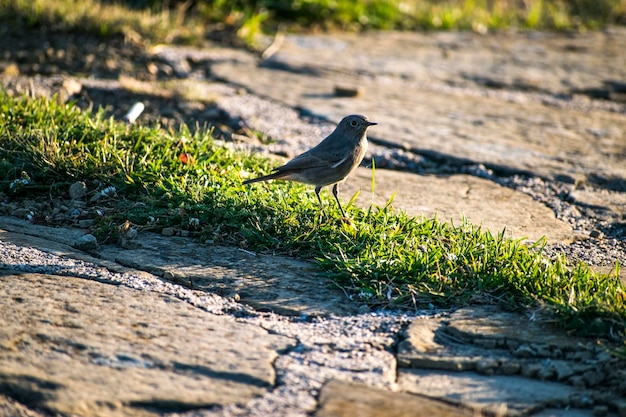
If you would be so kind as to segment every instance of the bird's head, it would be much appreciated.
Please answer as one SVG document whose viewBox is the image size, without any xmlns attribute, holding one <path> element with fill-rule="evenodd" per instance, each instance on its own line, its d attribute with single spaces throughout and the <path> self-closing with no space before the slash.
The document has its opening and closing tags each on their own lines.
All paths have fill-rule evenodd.
<svg viewBox="0 0 626 417">
<path fill-rule="evenodd" d="M 371 122 L 366 116 L 362 115 L 355 114 L 344 117 L 338 125 L 336 131 L 341 132 L 344 134 L 352 136 L 357 135 L 355 136 L 361 137 L 367 131 L 368 127 L 378 124 L 375 122 Z"/>
</svg>

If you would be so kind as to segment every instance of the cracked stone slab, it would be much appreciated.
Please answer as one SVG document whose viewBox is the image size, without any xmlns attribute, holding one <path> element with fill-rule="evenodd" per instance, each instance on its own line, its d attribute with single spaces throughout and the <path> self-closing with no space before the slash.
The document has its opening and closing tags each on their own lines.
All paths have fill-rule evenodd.
<svg viewBox="0 0 626 417">
<path fill-rule="evenodd" d="M 440 417 L 473 416 L 476 414 L 471 410 L 421 396 L 395 392 L 391 392 L 373 388 L 360 384 L 338 380 L 330 380 L 321 390 L 318 409 L 313 416 L 318 417 L 429 417 L 435 416 Z"/>
<path fill-rule="evenodd" d="M 407 79 L 418 79 L 430 82 L 444 82 L 454 78 L 461 85 L 489 85 L 502 88 L 546 91 L 563 94 L 593 86 L 599 88 L 603 86 L 602 80 L 618 80 L 623 78 L 625 59 L 622 53 L 626 47 L 625 28 L 615 27 L 607 30 L 563 35 L 558 33 L 537 31 L 500 33 L 495 36 L 486 36 L 468 32 L 440 32 L 426 33 L 383 31 L 354 34 L 343 34 L 339 33 L 310 35 L 288 34 L 274 54 L 264 62 L 266 66 L 288 68 L 305 73 L 341 72 L 353 74 L 380 74 Z"/>
<path fill-rule="evenodd" d="M 546 323 L 538 323 L 523 314 L 504 312 L 494 307 L 465 307 L 434 319 L 414 319 L 405 331 L 405 339 L 399 342 L 397 351 L 399 387 L 405 391 L 443 398 L 499 415 L 522 415 L 552 407 L 558 409 L 568 408 L 613 407 L 623 389 L 623 372 L 624 362 L 598 347 L 592 340 L 570 336 Z"/>
<path fill-rule="evenodd" d="M 238 323 L 227 317 L 212 315 L 170 296 L 133 290 L 124 286 L 110 285 L 73 277 L 12 272 L 5 270 L 0 278 L 0 285 L 3 296 L 0 300 L 0 385 L 26 406 L 55 413 L 89 416 L 122 416 L 153 415 L 154 410 L 180 411 L 212 406 L 243 403 L 268 391 L 276 383 L 272 363 L 279 353 L 294 346 L 294 339 L 270 334 L 257 326 Z"/>
<path fill-rule="evenodd" d="M 399 367 L 437 369 L 441 370 L 460 371 L 475 370 L 484 356 L 484 351 L 478 347 L 474 347 L 470 345 L 452 345 L 445 338 L 444 330 L 446 325 L 444 319 L 423 320 L 417 319 L 410 324 L 406 332 L 407 338 L 399 343 L 397 357 Z"/>
<path fill-rule="evenodd" d="M 101 255 L 118 263 L 129 267 L 146 270 L 197 290 L 215 293 L 225 297 L 234 297 L 260 311 L 271 311 L 279 314 L 294 315 L 311 315 L 348 314 L 357 312 L 359 305 L 346 299 L 345 294 L 332 286 L 332 282 L 322 276 L 321 271 L 312 263 L 288 257 L 254 254 L 233 248 L 199 244 L 189 239 L 169 237 L 165 238 L 155 234 L 142 234 L 136 242 L 139 248 L 122 249 L 115 247 L 102 248 Z"/>
<path fill-rule="evenodd" d="M 376 170 L 374 194 L 372 198 L 372 171 L 365 168 L 358 168 L 340 188 L 341 195 L 346 200 L 359 190 L 360 194 L 356 201 L 360 206 L 365 207 L 372 203 L 383 207 L 395 192 L 392 206 L 399 208 L 414 216 L 436 217 L 443 221 L 451 221 L 456 225 L 461 225 L 464 217 L 471 223 L 488 230 L 495 235 L 504 231 L 506 237 L 523 238 L 535 241 L 545 236 L 549 242 L 568 242 L 583 238 L 566 223 L 556 218 L 552 210 L 527 195 L 499 185 L 484 179 L 468 175 L 437 176 L 431 175 L 425 176 L 402 172 L 386 170 Z"/>
<path fill-rule="evenodd" d="M 313 263 L 281 256 L 257 255 L 234 248 L 202 244 L 187 238 L 162 236 L 152 233 L 140 233 L 128 249 L 113 245 L 102 246 L 94 253 L 95 257 L 70 247 L 71 243 L 84 234 L 84 230 L 68 228 L 63 229 L 32 224 L 26 221 L 7 216 L 0 218 L 3 228 L 11 232 L 0 233 L 1 238 L 23 246 L 33 246 L 60 255 L 66 255 L 98 264 L 116 272 L 124 272 L 128 270 L 145 271 L 197 290 L 237 299 L 242 303 L 253 307 L 258 310 L 290 315 L 312 315 L 316 316 L 353 314 L 358 312 L 359 304 L 349 301 L 343 292 L 332 287 L 332 282 L 323 276 Z"/>
<path fill-rule="evenodd" d="M 563 408 L 569 404 L 570 398 L 578 393 L 577 389 L 566 385 L 550 382 L 527 379 L 519 376 L 486 376 L 468 372 L 439 371 L 419 369 L 401 369 L 398 376 L 398 383 L 403 391 L 438 398 L 471 407 L 484 413 L 494 414 L 500 416 L 521 416 L 550 407 Z"/>
<path fill-rule="evenodd" d="M 546 323 L 542 323 L 522 314 L 505 312 L 489 307 L 469 307 L 456 310 L 450 317 L 450 323 L 447 331 L 458 338 L 466 340 L 493 340 L 496 346 L 514 348 L 526 343 L 539 343 L 549 349 L 558 349 L 562 352 L 569 351 L 578 351 L 586 345 L 593 351 L 599 350 L 593 344 L 580 338 L 571 337 Z"/>
<path fill-rule="evenodd" d="M 559 329 L 545 323 L 538 323 L 522 314 L 506 312 L 493 308 L 476 306 L 458 309 L 446 316 L 431 320 L 413 320 L 406 331 L 406 338 L 399 343 L 398 356 L 399 366 L 408 367 L 463 371 L 474 370 L 487 374 L 501 373 L 506 374 L 525 374 L 530 377 L 565 381 L 574 375 L 580 375 L 603 366 L 612 367 L 615 361 L 591 340 L 569 336 Z M 601 380 L 589 385 L 598 385 Z"/>
<path fill-rule="evenodd" d="M 614 34 L 581 36 L 575 38 L 546 36 L 541 46 L 550 57 L 550 65 L 536 59 L 536 40 L 531 37 L 511 35 L 504 40 L 499 37 L 490 38 L 492 42 L 478 51 L 464 43 L 477 44 L 482 42 L 462 34 L 448 34 L 434 45 L 430 35 L 384 33 L 335 36 L 288 36 L 277 54 L 266 61 L 228 61 L 211 65 L 212 74 L 259 95 L 337 122 L 346 114 L 363 113 L 380 123 L 370 136 L 420 153 L 483 164 L 507 172 L 528 172 L 544 178 L 569 182 L 601 179 L 620 189 L 626 176 L 625 164 L 626 146 L 620 139 L 626 130 L 622 104 L 612 103 L 613 107 L 575 96 L 572 100 L 558 99 L 565 87 L 572 91 L 601 86 L 607 79 L 624 79 L 624 56 L 612 48 L 619 37 Z M 365 92 L 358 98 L 337 97 L 333 92 L 337 86 L 358 86 Z M 480 79 L 505 77 L 497 82 L 511 91 L 486 89 Z M 591 62 L 604 71 L 589 70 L 582 63 Z M 482 53 L 489 54 L 489 60 L 473 61 Z M 275 79 L 280 79 L 283 88 L 276 88 Z M 407 56 L 407 41 L 414 47 Z M 541 68 L 530 68 L 532 62 L 540 63 Z M 569 86 L 562 86 L 562 79 L 568 79 Z M 567 46 L 579 49 L 575 55 Z M 369 48 L 361 48 L 365 41 Z M 615 65 L 604 65 L 611 60 Z"/>
</svg>

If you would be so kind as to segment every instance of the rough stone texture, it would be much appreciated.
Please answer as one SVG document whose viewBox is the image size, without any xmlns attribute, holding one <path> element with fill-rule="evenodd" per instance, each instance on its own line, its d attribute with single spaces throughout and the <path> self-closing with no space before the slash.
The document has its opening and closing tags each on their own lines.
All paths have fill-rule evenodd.
<svg viewBox="0 0 626 417">
<path fill-rule="evenodd" d="M 61 247 L 53 242 L 65 244 L 73 241 L 72 237 L 81 233 L 75 229 L 46 228 L 8 217 L 0 217 L 1 222 L 7 230 L 35 236 L 28 239 L 31 245 L 38 235 L 45 238 L 36 246 L 60 254 L 71 254 L 118 270 L 120 265 L 149 272 L 194 289 L 218 294 L 225 297 L 234 298 L 261 311 L 274 311 L 282 314 L 301 315 L 353 314 L 358 311 L 359 305 L 345 302 L 345 294 L 332 286 L 332 282 L 322 276 L 312 263 L 287 257 L 258 255 L 231 247 L 201 245 L 192 240 L 178 237 L 165 237 L 150 233 L 141 234 L 135 241 L 132 248 L 124 249 L 114 246 L 102 247 L 97 254 L 98 260 L 67 247 Z M 11 239 L 19 243 L 20 235 L 12 235 Z"/>
<path fill-rule="evenodd" d="M 337 289 L 332 289 L 332 282 L 322 276 L 313 263 L 281 256 L 258 255 L 230 247 L 200 245 L 188 239 L 180 238 L 164 238 L 157 235 L 145 234 L 138 241 L 139 248 L 122 251 L 106 249 L 101 252 L 101 256 L 126 266 L 146 270 L 168 279 L 198 290 L 216 293 L 225 297 L 235 297 L 243 303 L 251 306 L 260 311 L 271 311 L 282 314 L 295 315 L 319 315 L 356 313 L 358 305 L 345 303 L 345 294 Z"/>
<path fill-rule="evenodd" d="M 299 342 L 296 347 L 278 357 L 273 363 L 277 375 L 276 386 L 265 394 L 249 401 L 221 407 L 211 407 L 189 412 L 189 416 L 240 416 L 275 415 L 306 416 L 315 409 L 317 394 L 325 382 L 332 378 L 358 381 L 373 387 L 390 389 L 395 383 L 395 359 L 392 350 L 398 332 L 408 319 L 403 315 L 372 313 L 339 317 L 283 316 L 272 313 L 260 313 L 233 301 L 213 294 L 195 290 L 158 278 L 154 275 L 81 253 L 70 247 L 46 238 L 72 240 L 73 229 L 57 229 L 42 226 L 30 225 L 10 219 L 12 227 L 37 232 L 37 237 L 13 232 L 0 232 L 0 264 L 23 271 L 43 271 L 98 280 L 103 282 L 120 284 L 139 290 L 166 294 L 205 310 L 219 314 L 237 317 L 237 321 L 265 329 L 272 334 L 282 335 Z M 123 253 L 125 249 L 114 246 L 109 252 Z M 249 264 L 241 263 L 237 267 L 244 273 Z M 344 298 L 340 302 L 350 305 L 350 301 Z M 38 250 L 32 246 L 44 248 L 45 252 Z"/>
<path fill-rule="evenodd" d="M 345 114 L 360 112 L 381 123 L 369 136 L 424 153 L 480 163 L 502 170 L 529 172 L 544 177 L 572 182 L 576 180 L 608 181 L 623 190 L 626 177 L 626 145 L 620 139 L 626 130 L 622 106 L 616 105 L 613 112 L 595 108 L 585 99 L 571 101 L 558 99 L 558 94 L 577 94 L 582 91 L 603 88 L 602 83 L 626 79 L 626 57 L 617 51 L 626 49 L 626 29 L 620 28 L 610 32 L 566 37 L 547 34 L 505 34 L 485 39 L 478 35 L 397 33 L 319 36 L 287 36 L 279 51 L 267 61 L 235 60 L 212 65 L 212 72 L 220 78 L 245 87 L 252 92 L 337 122 Z M 360 86 L 365 92 L 362 98 L 333 97 L 335 85 Z M 484 93 L 484 86 L 513 90 Z M 277 88 L 273 81 L 278 79 L 288 88 Z M 515 91 L 531 92 L 535 94 L 516 94 Z"/>
<path fill-rule="evenodd" d="M 81 237 L 75 241 L 73 246 L 78 249 L 88 251 L 97 249 L 98 245 L 96 237 L 90 234 L 86 234 Z"/>
<path fill-rule="evenodd" d="M 347 72 L 357 75 L 381 74 L 406 79 L 426 80 L 432 82 L 447 82 L 451 79 L 457 80 L 455 84 L 465 86 L 497 86 L 513 90 L 543 91 L 563 94 L 577 92 L 592 87 L 609 92 L 611 88 L 604 81 L 620 80 L 624 73 L 625 58 L 622 53 L 626 44 L 624 27 L 615 27 L 603 31 L 562 35 L 557 33 L 536 31 L 499 33 L 485 36 L 469 32 L 433 32 L 425 33 L 403 32 L 369 32 L 364 34 L 288 35 L 276 53 L 267 60 L 267 66 L 281 66 L 308 70 L 317 74 L 326 72 Z"/>
<path fill-rule="evenodd" d="M 413 320 L 407 331 L 407 338 L 399 343 L 397 356 L 399 366 L 457 371 L 470 370 L 476 369 L 478 362 L 483 358 L 481 349 L 466 345 L 461 346 L 444 342 L 445 336 L 442 331 L 445 326 L 444 319 L 422 320 Z"/>
<path fill-rule="evenodd" d="M 556 349 L 572 351 L 578 351 L 584 343 L 582 339 L 569 337 L 558 329 L 546 323 L 542 323 L 526 315 L 499 311 L 492 308 L 473 308 L 462 308 L 452 313 L 452 320 L 447 328 L 447 332 L 456 337 L 463 340 L 484 340 L 495 339 L 497 346 L 501 347 L 505 346 L 510 347 L 518 346 L 525 343 L 533 343 L 542 345 L 546 347 L 546 356 L 550 356 L 550 349 Z"/>
<path fill-rule="evenodd" d="M 270 319 L 266 317 L 257 322 L 269 331 L 299 339 L 299 345 L 288 353 L 279 357 L 275 363 L 278 377 L 278 385 L 275 390 L 258 400 L 254 400 L 242 409 L 231 407 L 208 414 L 206 416 L 311 416 L 317 405 L 321 389 L 328 380 L 352 381 L 382 390 L 393 390 L 396 385 L 396 363 L 393 351 L 396 335 L 402 326 L 406 324 L 407 317 L 403 315 L 376 313 L 371 313 L 352 316 L 336 317 L 307 321 L 292 321 Z"/>
<path fill-rule="evenodd" d="M 598 369 L 600 362 L 610 366 L 611 360 L 609 355 L 589 340 L 568 336 L 550 324 L 537 322 L 522 314 L 503 312 L 495 308 L 478 306 L 459 309 L 443 317 L 427 320 L 413 320 L 406 331 L 406 338 L 399 343 L 397 357 L 401 367 L 429 368 L 460 371 L 475 370 L 484 373 L 525 374 L 530 377 L 566 381 L 573 375 L 583 375 L 589 371 Z M 593 383 L 588 380 L 588 386 L 598 386 L 607 375 L 601 373 L 603 377 Z M 595 375 L 588 374 L 587 379 L 591 380 Z"/>
<path fill-rule="evenodd" d="M 136 291 L 122 286 L 113 286 L 77 278 L 35 274 L 15 275 L 5 270 L 0 279 L 2 289 L 0 337 L 3 346 L 0 355 L 0 385 L 15 398 L 27 405 L 65 414 L 76 414 L 84 416 L 149 415 L 159 410 L 177 411 L 243 402 L 262 394 L 274 385 L 275 378 L 272 363 L 278 352 L 293 346 L 293 339 L 270 334 L 255 326 L 239 324 L 228 318 L 211 315 L 169 296 Z"/>
<path fill-rule="evenodd" d="M 460 309 L 438 318 L 412 320 L 406 331 L 406 338 L 398 344 L 398 382 L 402 390 L 446 399 L 501 415 L 522 415 L 549 407 L 614 407 L 612 403 L 620 397 L 619 381 L 624 377 L 618 372 L 622 365 L 588 340 L 568 336 L 549 324 L 535 321 L 522 314 L 503 312 L 491 307 L 473 307 Z"/>
<path fill-rule="evenodd" d="M 364 417 L 442 417 L 471 416 L 476 415 L 473 411 L 422 396 L 384 391 L 357 384 L 336 380 L 331 380 L 322 389 L 319 400 L 319 408 L 313 416 L 318 417 L 351 417 L 355 416 Z"/>
<path fill-rule="evenodd" d="M 16 401 L 4 395 L 0 395 L 0 417 L 44 417 L 43 414 L 28 408 Z"/>
<path fill-rule="evenodd" d="M 577 393 L 577 389 L 565 385 L 549 382 L 539 381 L 516 376 L 485 376 L 472 373 L 462 373 L 446 371 L 415 369 L 401 369 L 398 376 L 398 383 L 403 391 L 419 394 L 454 402 L 488 413 L 500 416 L 521 416 L 543 408 L 547 406 L 559 406 L 563 407 L 569 404 L 569 397 Z"/>
<path fill-rule="evenodd" d="M 433 176 L 419 176 L 414 174 L 384 170 L 376 170 L 374 196 L 371 191 L 372 171 L 364 168 L 360 168 L 339 188 L 343 198 L 347 200 L 356 192 L 360 190 L 360 194 L 356 201 L 361 207 L 368 207 L 372 202 L 383 207 L 395 192 L 392 207 L 400 208 L 413 216 L 436 217 L 443 221 L 451 221 L 457 225 L 461 225 L 464 217 L 472 224 L 479 225 L 494 234 L 504 232 L 506 237 L 527 238 L 533 242 L 545 236 L 549 242 L 569 242 L 583 236 L 574 232 L 569 225 L 555 218 L 554 212 L 525 194 L 506 188 L 487 180 L 469 175 Z"/>
<path fill-rule="evenodd" d="M 609 407 L 609 417 L 619 404 L 615 389 L 624 378 L 618 374 L 612 380 L 610 370 L 624 367 L 584 340 L 564 336 L 556 329 L 551 329 L 529 320 L 528 316 L 502 312 L 493 308 L 466 308 L 455 311 L 415 315 L 347 314 L 342 317 L 316 318 L 304 314 L 293 318 L 246 309 L 233 301 L 157 278 L 152 274 L 115 263 L 130 249 L 105 247 L 111 260 L 97 258 L 54 240 L 71 242 L 83 231 L 34 225 L 23 220 L 1 217 L 0 222 L 14 232 L 0 232 L 0 264 L 24 271 L 46 271 L 67 276 L 45 278 L 63 283 L 74 282 L 90 295 L 79 304 L 68 303 L 79 311 L 91 311 L 99 298 L 92 286 L 108 288 L 107 299 L 113 299 L 113 306 L 97 308 L 99 313 L 123 323 L 128 321 L 128 313 L 114 308 L 120 303 L 108 293 L 132 292 L 134 304 L 153 312 L 159 305 L 155 300 L 171 299 L 163 311 L 174 316 L 163 321 L 166 327 L 174 320 L 181 329 L 188 318 L 176 320 L 178 308 L 186 303 L 220 314 L 237 317 L 256 334 L 262 328 L 274 335 L 281 335 L 298 344 L 287 353 L 279 355 L 273 363 L 276 374 L 276 386 L 249 400 L 234 401 L 226 406 L 210 406 L 177 414 L 186 417 L 249 416 L 264 415 L 307 416 L 316 409 L 318 394 L 328 380 L 339 379 L 364 383 L 372 388 L 418 392 L 424 387 L 415 381 L 414 374 L 425 371 L 431 378 L 442 378 L 447 391 L 452 397 L 470 387 L 474 378 L 482 384 L 486 375 L 495 378 L 513 374 L 525 389 L 514 395 L 507 389 L 482 397 L 475 392 L 464 393 L 462 403 L 492 410 L 541 410 L 543 416 L 567 416 L 560 410 L 566 405 L 575 416 L 592 416 L 592 407 Z M 36 389 L 45 399 L 33 404 L 14 394 L 13 385 L 0 384 L 6 392 L 26 405 L 0 401 L 3 407 L 28 412 L 26 406 L 46 408 L 48 404 L 40 405 L 50 394 L 46 388 Z M 540 379 L 547 379 L 566 391 L 583 393 L 561 402 L 562 396 L 544 398 L 545 387 Z M 76 320 L 82 327 L 66 327 L 67 332 L 101 334 L 101 320 Z M 76 359 L 70 354 L 65 356 L 66 362 L 77 362 L 83 368 L 84 350 L 75 349 Z M 235 265 L 239 274 L 255 275 L 254 265 L 239 263 Z M 600 375 L 605 377 L 598 387 L 611 386 L 609 390 L 593 390 L 587 385 Z M 116 287 L 70 278 L 67 274 L 125 286 Z M 343 404 L 344 394 L 334 396 L 331 389 L 328 393 L 328 404 Z M 68 298 L 72 292 L 56 289 L 48 292 L 48 297 Z M 172 402 L 160 403 L 155 399 L 153 405 L 161 411 L 172 410 Z M 192 312 L 206 316 L 201 327 L 213 316 L 190 306 Z M 515 333 L 521 323 L 529 323 L 527 331 Z M 31 288 L 20 288 L 20 293 L 37 295 Z M 175 249 L 180 238 L 166 238 Z M 28 309 L 16 309 L 13 314 L 30 314 Z M 224 359 L 230 364 L 238 364 L 238 358 Z M 458 371 L 472 369 L 483 374 Z M 153 259 L 146 269 L 154 270 Z M 178 333 L 174 332 L 172 344 L 176 342 Z M 351 302 L 343 298 L 342 303 L 350 306 Z M 32 246 L 44 248 L 48 255 Z M 253 383 L 252 391 L 261 389 Z M 409 323 L 406 333 L 400 330 Z M 453 370 L 459 377 L 446 373 Z M 195 315 L 186 314 L 193 322 Z M 141 291 L 128 290 L 125 285 Z M 283 285 L 277 281 L 270 285 Z M 150 292 L 165 294 L 157 296 Z"/>
</svg>

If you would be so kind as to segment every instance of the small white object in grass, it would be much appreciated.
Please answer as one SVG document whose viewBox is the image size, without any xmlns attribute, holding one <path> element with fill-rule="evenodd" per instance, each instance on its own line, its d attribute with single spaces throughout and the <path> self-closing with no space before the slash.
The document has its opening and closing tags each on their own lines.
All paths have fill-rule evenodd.
<svg viewBox="0 0 626 417">
<path fill-rule="evenodd" d="M 254 252 L 246 250 L 242 248 L 238 248 L 238 250 L 243 252 L 249 255 L 253 256 L 257 256 L 258 255 Z"/>
<path fill-rule="evenodd" d="M 130 124 L 133 124 L 140 115 L 141 115 L 145 108 L 145 105 L 141 102 L 136 102 L 127 113 L 123 118 L 124 120 Z"/>
<path fill-rule="evenodd" d="M 20 186 L 27 185 L 30 183 L 28 179 L 16 179 L 10 183 L 10 189 L 12 189 L 16 188 Z"/>
<path fill-rule="evenodd" d="M 115 195 L 116 193 L 116 189 L 114 186 L 110 186 L 105 188 L 99 193 L 103 196 L 108 196 Z"/>
<path fill-rule="evenodd" d="M 361 299 L 365 300 L 373 298 L 371 297 L 374 295 L 368 292 L 362 291 L 358 293 L 358 298 Z"/>
</svg>

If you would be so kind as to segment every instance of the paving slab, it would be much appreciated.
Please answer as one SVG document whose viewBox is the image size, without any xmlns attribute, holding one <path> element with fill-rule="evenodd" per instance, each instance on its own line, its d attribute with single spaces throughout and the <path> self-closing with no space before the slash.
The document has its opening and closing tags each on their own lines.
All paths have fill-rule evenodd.
<svg viewBox="0 0 626 417">
<path fill-rule="evenodd" d="M 509 33 L 487 38 L 465 34 L 376 33 L 372 34 L 315 36 L 287 35 L 277 53 L 267 60 L 233 60 L 212 64 L 211 73 L 221 79 L 244 87 L 255 94 L 273 99 L 292 107 L 337 122 L 347 113 L 364 113 L 381 124 L 369 136 L 423 154 L 484 164 L 501 172 L 526 172 L 554 180 L 603 182 L 614 189 L 623 190 L 626 177 L 626 144 L 620 140 L 626 130 L 623 104 L 605 105 L 576 95 L 577 91 L 602 87 L 603 83 L 626 78 L 626 58 L 617 51 L 624 46 L 624 28 L 610 32 L 567 37 L 542 34 L 533 35 Z M 337 86 L 361 87 L 363 94 L 355 98 L 338 97 L 334 92 Z M 275 80 L 280 80 L 281 88 L 277 88 Z M 497 84 L 498 89 L 484 89 Z"/>
<path fill-rule="evenodd" d="M 348 314 L 357 312 L 359 305 L 355 303 L 346 303 L 346 295 L 333 285 L 332 281 L 323 276 L 322 272 L 314 263 L 283 256 L 262 255 L 240 250 L 236 248 L 208 245 L 201 245 L 189 239 L 179 238 L 167 238 L 154 234 L 143 234 L 136 240 L 139 248 L 120 250 L 114 247 L 104 247 L 100 252 L 101 256 L 126 266 L 151 272 L 194 289 L 218 294 L 225 297 L 234 298 L 258 311 L 269 311 L 281 314 L 322 316 L 332 314 Z"/>
<path fill-rule="evenodd" d="M 392 392 L 376 389 L 359 384 L 337 380 L 330 380 L 321 390 L 318 409 L 315 413 L 314 417 L 350 417 L 354 416 L 365 417 L 438 417 L 475 416 L 476 414 L 470 409 L 452 405 L 422 396 L 403 393 Z"/>
<path fill-rule="evenodd" d="M 463 371 L 474 370 L 484 373 L 524 374 L 528 377 L 574 382 L 573 375 L 579 375 L 591 370 L 601 371 L 603 377 L 595 383 L 587 385 L 601 386 L 611 378 L 611 370 L 617 360 L 596 344 L 585 338 L 569 336 L 553 323 L 536 320 L 526 314 L 507 312 L 488 306 L 473 306 L 459 309 L 443 317 L 430 320 L 413 320 L 407 329 L 405 339 L 398 344 L 398 356 L 399 366 Z M 615 375 L 615 379 L 621 379 L 620 375 Z"/>
<path fill-rule="evenodd" d="M 287 34 L 272 55 L 265 54 L 264 66 L 290 68 L 306 73 L 343 72 L 358 75 L 385 75 L 396 78 L 423 80 L 432 83 L 449 83 L 454 79 L 454 85 L 494 87 L 512 90 L 543 91 L 560 94 L 583 92 L 585 88 L 605 89 L 607 98 L 611 90 L 605 81 L 622 79 L 626 59 L 622 53 L 626 44 L 624 27 L 612 27 L 605 30 L 582 33 L 564 33 L 533 31 L 505 31 L 484 35 L 471 32 L 451 31 L 419 33 L 415 32 L 374 31 L 356 34 L 337 33 L 327 34 Z"/>
<path fill-rule="evenodd" d="M 105 245 L 89 254 L 71 247 L 86 231 L 81 229 L 45 227 L 7 216 L 0 216 L 0 237 L 6 241 L 33 246 L 60 255 L 66 255 L 98 264 L 116 271 L 123 272 L 127 269 L 144 271 L 199 291 L 213 293 L 239 301 L 260 311 L 270 311 L 290 315 L 310 315 L 317 316 L 354 314 L 359 310 L 360 304 L 347 302 L 344 292 L 335 287 L 312 262 L 281 256 L 259 255 L 233 247 L 226 247 L 208 244 L 200 244 L 192 239 L 173 236 L 164 236 L 153 233 L 141 233 L 125 248 L 114 245 Z"/>
<path fill-rule="evenodd" d="M 487 306 L 474 306 L 459 309 L 441 317 L 425 320 L 417 318 L 412 321 L 397 349 L 398 371 L 398 384 L 402 390 L 444 399 L 480 409 L 483 412 L 514 416 L 540 412 L 550 416 L 547 410 L 552 409 L 556 415 L 572 408 L 583 414 L 591 407 L 613 409 L 623 389 L 622 362 L 588 339 L 569 336 L 549 322 L 544 322 L 527 314 L 514 313 Z"/>
<path fill-rule="evenodd" d="M 276 381 L 272 363 L 279 353 L 295 345 L 292 339 L 268 333 L 257 326 L 241 324 L 227 317 L 212 315 L 170 296 L 138 291 L 122 286 L 110 285 L 73 277 L 25 273 L 19 274 L 4 270 L 0 277 L 3 296 L 0 302 L 0 338 L 3 348 L 0 354 L 0 385 L 16 399 L 28 406 L 54 413 L 87 416 L 121 416 L 154 415 L 159 410 L 179 411 L 246 402 L 272 388 Z"/>
<path fill-rule="evenodd" d="M 447 331 L 457 337 L 465 340 L 488 339 L 494 340 L 498 346 L 516 347 L 521 344 L 536 341 L 546 346 L 546 349 L 558 349 L 562 352 L 579 350 L 585 344 L 584 339 L 569 336 L 550 319 L 542 320 L 540 312 L 535 318 L 530 312 L 526 314 L 502 311 L 495 308 L 478 306 L 458 309 L 451 316 L 451 324 Z M 591 349 L 597 350 L 592 344 Z"/>
<path fill-rule="evenodd" d="M 462 373 L 450 371 L 438 371 L 418 369 L 404 369 L 399 372 L 398 382 L 402 390 L 413 393 L 446 400 L 474 408 L 480 412 L 501 416 L 524 416 L 540 410 L 548 406 L 565 408 L 571 399 L 579 390 L 566 385 L 543 381 L 531 380 L 518 376 L 487 376 L 470 373 Z"/>
<path fill-rule="evenodd" d="M 417 175 L 411 173 L 387 170 L 376 170 L 374 174 L 375 187 L 372 195 L 372 170 L 359 167 L 340 188 L 342 199 L 347 200 L 358 191 L 361 192 L 355 203 L 366 208 L 372 203 L 383 207 L 393 195 L 392 206 L 403 210 L 413 216 L 429 218 L 436 217 L 442 221 L 451 222 L 456 225 L 461 225 L 465 219 L 474 225 L 479 226 L 495 235 L 503 233 L 505 237 L 524 238 L 534 242 L 543 237 L 549 242 L 571 242 L 584 236 L 573 231 L 571 226 L 555 217 L 554 211 L 527 195 L 499 185 L 491 181 L 470 175 Z"/>
</svg>

